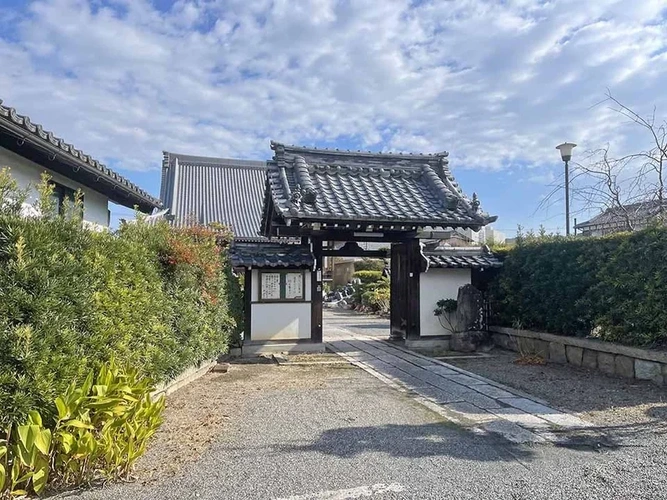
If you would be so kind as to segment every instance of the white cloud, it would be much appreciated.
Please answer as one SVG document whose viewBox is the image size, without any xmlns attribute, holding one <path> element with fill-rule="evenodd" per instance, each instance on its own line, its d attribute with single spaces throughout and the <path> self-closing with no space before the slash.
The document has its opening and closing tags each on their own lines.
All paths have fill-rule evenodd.
<svg viewBox="0 0 667 500">
<path fill-rule="evenodd" d="M 517 163 L 542 164 L 557 161 L 553 145 L 568 138 L 589 149 L 611 141 L 632 148 L 638 139 L 604 106 L 591 107 L 603 98 L 606 87 L 627 103 L 649 111 L 655 103 L 667 112 L 666 75 L 667 30 L 661 1 L 600 0 L 595 2 L 510 0 L 503 2 L 465 0 L 412 2 L 405 0 L 306 1 L 178 0 L 166 13 L 145 0 L 118 0 L 103 4 L 97 0 L 37 0 L 24 12 L 0 10 L 0 27 L 12 36 L 0 34 L 0 98 L 99 158 L 119 159 L 124 168 L 140 170 L 157 167 L 163 149 L 213 155 L 267 157 L 269 138 L 304 144 L 342 140 L 356 148 L 430 152 L 450 150 L 453 164 L 477 168 L 504 168 Z"/>
</svg>

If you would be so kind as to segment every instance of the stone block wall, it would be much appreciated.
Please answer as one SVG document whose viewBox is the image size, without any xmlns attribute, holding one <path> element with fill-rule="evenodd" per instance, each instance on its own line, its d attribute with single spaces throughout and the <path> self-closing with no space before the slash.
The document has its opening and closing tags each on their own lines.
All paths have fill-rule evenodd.
<svg viewBox="0 0 667 500">
<path fill-rule="evenodd" d="M 609 375 L 641 380 L 647 380 L 661 386 L 667 386 L 667 352 L 655 351 L 630 347 L 596 340 L 561 336 L 540 332 L 500 327 L 489 327 L 494 343 L 506 349 L 523 352 L 527 354 L 537 354 L 551 362 L 574 365 L 597 370 Z"/>
</svg>

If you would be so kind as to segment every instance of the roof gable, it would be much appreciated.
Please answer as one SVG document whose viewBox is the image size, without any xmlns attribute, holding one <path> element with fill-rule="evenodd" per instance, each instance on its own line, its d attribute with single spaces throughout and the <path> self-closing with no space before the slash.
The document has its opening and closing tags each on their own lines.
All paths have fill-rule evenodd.
<svg viewBox="0 0 667 500">
<path fill-rule="evenodd" d="M 220 223 L 230 226 L 237 240 L 254 241 L 265 240 L 259 234 L 263 200 L 265 188 L 266 162 L 258 161 L 206 157 L 163 152 L 161 196 L 165 207 L 169 208 L 178 225 L 193 223 L 203 224 Z"/>
<path fill-rule="evenodd" d="M 264 229 L 267 233 L 272 222 L 291 223 L 292 219 L 300 222 L 361 221 L 365 223 L 478 228 L 496 220 L 481 211 L 475 195 L 471 201 L 465 196 L 448 168 L 447 153 L 428 155 L 377 154 L 334 150 L 322 150 L 288 146 L 272 141 L 271 146 L 275 153 L 273 161 L 268 163 L 267 188 L 267 205 L 264 209 Z"/>
</svg>

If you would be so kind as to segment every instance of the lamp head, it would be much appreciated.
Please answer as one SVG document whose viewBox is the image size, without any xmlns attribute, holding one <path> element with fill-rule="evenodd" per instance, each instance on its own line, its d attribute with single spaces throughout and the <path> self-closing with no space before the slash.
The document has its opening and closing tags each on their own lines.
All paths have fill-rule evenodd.
<svg viewBox="0 0 667 500">
<path fill-rule="evenodd" d="M 572 156 L 572 151 L 576 144 L 572 143 L 565 142 L 555 147 L 560 151 L 562 160 L 566 162 L 570 161 Z"/>
</svg>

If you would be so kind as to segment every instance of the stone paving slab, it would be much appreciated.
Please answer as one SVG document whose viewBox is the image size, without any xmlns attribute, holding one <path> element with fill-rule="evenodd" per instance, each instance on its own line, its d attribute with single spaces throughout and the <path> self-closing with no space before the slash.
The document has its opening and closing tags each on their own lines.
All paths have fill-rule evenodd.
<svg viewBox="0 0 667 500">
<path fill-rule="evenodd" d="M 440 409 L 439 413 L 454 421 L 483 431 L 496 433 L 513 442 L 542 443 L 554 440 L 550 438 L 552 429 L 568 430 L 585 428 L 589 424 L 575 416 L 554 409 L 538 401 L 505 387 L 497 387 L 493 382 L 461 369 L 408 350 L 383 340 L 358 334 L 339 326 L 327 330 L 326 337 L 337 339 L 329 344 L 330 348 L 351 362 L 388 383 L 405 388 L 430 407 Z"/>
</svg>

